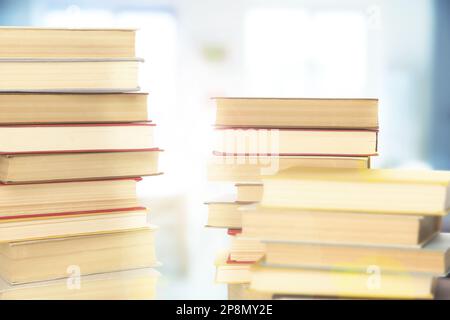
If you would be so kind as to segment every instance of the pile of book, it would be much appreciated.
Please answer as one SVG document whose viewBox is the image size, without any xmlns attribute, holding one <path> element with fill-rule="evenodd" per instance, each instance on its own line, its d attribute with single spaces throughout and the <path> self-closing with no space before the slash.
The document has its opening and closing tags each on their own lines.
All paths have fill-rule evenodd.
<svg viewBox="0 0 450 320">
<path fill-rule="evenodd" d="M 273 174 L 261 175 L 262 195 L 252 204 L 238 207 L 235 213 L 235 223 L 229 233 L 233 238 L 230 251 L 221 254 L 217 261 L 217 281 L 229 284 L 230 298 L 239 299 L 264 298 L 287 298 L 291 299 L 332 298 L 358 299 L 377 298 L 399 298 L 414 299 L 449 298 L 449 281 L 445 278 L 450 264 L 450 236 L 439 232 L 441 219 L 450 210 L 450 172 L 369 169 L 367 165 L 324 165 L 322 156 L 336 157 L 334 161 L 350 161 L 349 156 L 367 156 L 376 154 L 377 104 L 376 100 L 331 100 L 223 99 L 218 108 L 218 123 L 232 127 L 258 127 L 263 125 L 292 133 L 279 135 L 278 140 L 280 160 L 286 153 L 317 156 L 307 164 L 301 163 L 283 167 Z M 236 173 L 239 168 L 222 165 L 222 175 L 213 170 L 217 177 L 222 179 L 232 171 Z M 293 140 L 297 132 L 308 132 L 308 138 Z M 291 149 L 286 150 L 288 136 L 292 139 Z M 341 138 L 348 133 L 354 140 Z M 321 140 L 316 139 L 319 135 L 327 136 Z"/>
<path fill-rule="evenodd" d="M 208 202 L 208 227 L 228 229 L 231 242 L 229 250 L 218 255 L 216 262 L 217 271 L 216 282 L 229 284 L 230 298 L 263 298 L 255 291 L 248 291 L 251 266 L 265 255 L 268 246 L 260 238 L 251 236 L 243 231 L 243 214 L 247 207 L 257 205 L 262 199 L 265 192 L 264 178 L 274 176 L 285 170 L 295 168 L 370 168 L 370 156 L 377 155 L 378 103 L 377 99 L 285 99 L 263 98 L 216 98 L 216 129 L 217 137 L 211 162 L 208 168 L 208 177 L 210 181 L 219 181 L 236 184 L 236 191 L 233 195 Z"/>
<path fill-rule="evenodd" d="M 153 143 L 154 124 L 147 119 L 147 94 L 138 92 L 138 65 L 141 61 L 135 57 L 135 30 L 116 29 L 68 29 L 0 28 L 0 186 L 0 299 L 154 299 L 158 272 L 152 268 L 158 265 L 155 254 L 154 241 L 155 227 L 148 224 L 147 209 L 139 205 L 136 193 L 136 184 L 145 176 L 158 174 L 158 158 L 160 151 Z"/>
</svg>

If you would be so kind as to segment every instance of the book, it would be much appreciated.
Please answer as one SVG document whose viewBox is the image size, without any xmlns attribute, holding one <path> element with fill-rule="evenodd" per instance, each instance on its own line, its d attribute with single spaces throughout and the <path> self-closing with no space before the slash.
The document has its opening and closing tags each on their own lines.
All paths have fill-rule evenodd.
<svg viewBox="0 0 450 320">
<path fill-rule="evenodd" d="M 229 284 L 227 285 L 228 295 L 228 300 L 271 300 L 273 296 L 269 293 L 263 293 L 251 290 L 248 288 L 248 284 Z"/>
<path fill-rule="evenodd" d="M 112 272 L 139 268 L 154 267 L 158 265 L 155 253 L 154 240 L 155 227 L 150 227 L 145 228 L 77 236 L 66 236 L 58 238 L 48 238 L 37 240 L 30 240 L 0 243 L 0 276 L 9 283 L 16 284 L 57 279 L 67 277 L 67 268 L 72 265 L 77 265 L 81 275 L 85 275 L 108 272 Z"/>
<path fill-rule="evenodd" d="M 450 234 L 445 234 L 441 233 L 421 248 L 406 248 L 383 246 L 366 246 L 358 244 L 350 245 L 341 245 L 321 243 L 293 242 L 269 241 L 265 242 L 265 262 L 270 265 L 280 265 L 305 268 L 364 271 L 367 270 L 368 266 L 375 265 L 385 272 L 396 272 L 429 273 L 437 275 L 444 275 L 449 272 L 450 262 Z"/>
<path fill-rule="evenodd" d="M 110 59 L 84 58 L 59 59 L 37 58 L 33 59 L 13 58 L 0 58 L 0 72 L 3 76 L 0 79 L 0 92 L 118 92 L 137 91 L 140 89 L 138 85 L 138 75 L 139 63 L 144 60 L 134 58 Z"/>
<path fill-rule="evenodd" d="M 236 183 L 235 186 L 237 191 L 236 200 L 237 202 L 242 203 L 251 202 L 249 203 L 258 202 L 262 199 L 263 193 L 263 186 L 262 184 L 252 183 Z"/>
<path fill-rule="evenodd" d="M 156 270 L 148 268 L 116 272 L 105 273 L 82 276 L 72 276 L 67 278 L 48 281 L 34 282 L 25 284 L 11 285 L 5 282 L 0 279 L 0 300 L 7 300 L 101 300 L 128 300 L 155 299 L 156 286 L 159 274 Z"/>
<path fill-rule="evenodd" d="M 257 291 L 274 293 L 272 294 L 319 296 L 343 298 L 353 298 L 404 299 L 432 299 L 434 295 L 435 280 L 433 275 L 427 274 L 393 273 L 382 272 L 381 274 L 376 274 L 368 272 L 346 272 L 329 270 L 307 269 L 298 269 L 292 268 L 257 265 L 252 268 L 251 274 L 250 289 Z"/>
<path fill-rule="evenodd" d="M 147 110 L 147 93 L 137 93 L 102 93 L 98 94 L 88 93 L 0 93 L 0 124 L 31 124 L 54 123 L 77 123 L 132 122 L 146 122 L 148 117 Z"/>
<path fill-rule="evenodd" d="M 252 263 L 230 261 L 228 252 L 221 252 L 217 255 L 215 263 L 216 269 L 216 274 L 215 279 L 216 283 L 231 284 L 236 284 L 249 283 L 251 275 L 250 268 Z"/>
<path fill-rule="evenodd" d="M 234 230 L 228 230 L 228 234 L 230 235 L 230 241 L 229 256 L 230 260 L 240 262 L 255 262 L 262 258 L 265 254 L 266 250 L 266 244 L 257 239 L 249 238 L 242 236 L 240 231 Z"/>
<path fill-rule="evenodd" d="M 216 128 L 216 140 L 214 148 L 214 154 L 219 155 L 251 155 L 306 156 L 350 156 L 363 157 L 372 156 L 377 154 L 377 130 L 338 130 L 316 129 L 273 129 L 251 128 L 242 129 L 234 128 Z"/>
<path fill-rule="evenodd" d="M 267 175 L 272 175 L 289 168 L 302 167 L 325 167 L 348 168 L 370 168 L 370 157 L 337 157 L 291 156 L 243 156 L 221 155 L 216 155 L 211 158 L 208 164 L 207 172 L 209 181 L 255 182 L 260 182 Z"/>
<path fill-rule="evenodd" d="M 56 153 L 37 154 L 35 153 L 27 154 L 6 154 L 0 155 L 0 181 L 4 183 L 14 183 L 63 181 L 108 178 L 130 177 L 154 175 L 160 174 L 158 167 L 158 160 L 161 150 L 155 150 L 151 149 L 147 151 L 100 152 Z"/>
<path fill-rule="evenodd" d="M 0 126 L 0 154 L 35 153 L 87 151 L 117 151 L 130 150 L 157 149 L 153 143 L 153 127 L 156 125 L 149 123 L 131 123 L 129 124 L 64 124 L 42 125 L 28 125 Z"/>
<path fill-rule="evenodd" d="M 375 169 L 368 170 L 360 169 L 312 168 L 306 169 L 297 168 L 285 170 L 276 176 L 268 176 L 263 180 L 264 186 L 264 196 L 261 203 L 264 207 L 290 208 L 355 212 L 429 215 L 440 216 L 446 215 L 450 209 L 450 172 L 442 171 L 426 171 Z"/>
<path fill-rule="evenodd" d="M 46 28 L 24 27 L 0 27 L 0 56 L 13 58 L 22 57 L 45 58 L 73 58 L 77 57 L 118 58 L 130 58 L 135 56 L 135 29 L 106 29 Z"/>
<path fill-rule="evenodd" d="M 221 199 L 213 200 L 215 201 L 205 202 L 208 207 L 208 215 L 207 226 L 217 228 L 241 228 L 242 224 L 242 214 L 239 208 L 244 205 L 249 204 L 248 202 L 244 203 L 238 202 L 236 201 L 234 196 L 226 196 Z"/>
<path fill-rule="evenodd" d="M 89 211 L 82 211 L 62 213 L 57 213 L 40 217 L 2 220 L 0 222 L 0 242 L 12 242 L 16 241 L 40 239 L 54 237 L 61 237 L 73 235 L 91 234 L 105 232 L 143 228 L 148 226 L 147 217 L 148 210 L 144 207 L 137 207 L 133 208 L 126 208 L 105 210 Z"/>
<path fill-rule="evenodd" d="M 215 98 L 216 106 L 216 126 L 251 127 L 268 127 L 283 128 L 287 127 L 300 128 L 368 128 L 373 129 L 378 128 L 378 99 L 322 99 L 288 98 L 243 98 L 219 97 Z"/>
<path fill-rule="evenodd" d="M 320 243 L 349 244 L 382 245 L 420 247 L 439 233 L 442 218 L 435 216 L 353 213 L 349 213 L 329 211 L 298 210 L 292 209 L 258 207 L 260 208 L 245 208 L 241 209 L 242 236 L 261 240 L 284 241 L 296 241 Z"/>
<path fill-rule="evenodd" d="M 121 179 L 94 180 L 42 183 L 14 184 L 0 184 L 0 221 L 15 218 L 30 218 L 58 213 L 124 208 L 135 207 L 139 207 L 136 194 L 136 184 L 140 179 L 123 178 Z"/>
</svg>

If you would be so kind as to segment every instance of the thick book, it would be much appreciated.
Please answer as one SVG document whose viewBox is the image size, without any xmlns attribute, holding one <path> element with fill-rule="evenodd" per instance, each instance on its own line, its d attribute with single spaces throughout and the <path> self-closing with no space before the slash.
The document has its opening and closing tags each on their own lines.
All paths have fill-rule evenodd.
<svg viewBox="0 0 450 320">
<path fill-rule="evenodd" d="M 377 130 L 344 130 L 316 129 L 289 129 L 237 128 L 218 128 L 215 130 L 216 138 L 214 149 L 214 155 L 240 155 L 299 156 L 341 156 L 364 157 L 377 155 L 377 139 L 378 134 Z"/>
<path fill-rule="evenodd" d="M 11 285 L 0 279 L 0 300 L 108 300 L 143 300 L 155 299 L 157 282 L 160 275 L 156 270 L 150 268 L 134 269 L 123 271 L 80 276 L 76 274 L 77 268 L 68 269 L 67 278 L 48 281 L 34 282 L 25 284 Z"/>
<path fill-rule="evenodd" d="M 330 99 L 298 98 L 220 98 L 215 98 L 217 107 L 216 114 L 216 125 L 221 126 L 244 127 L 271 127 L 280 128 L 284 127 L 303 128 L 365 128 L 373 129 L 378 128 L 378 99 Z"/>
<path fill-rule="evenodd" d="M 450 172 L 445 171 L 376 169 L 356 169 L 310 168 L 306 169 L 297 168 L 286 170 L 274 176 L 268 176 L 263 179 L 264 187 L 263 207 L 290 208 L 355 212 L 409 214 L 443 216 L 447 214 L 450 209 Z"/>
<path fill-rule="evenodd" d="M 100 152 L 55 153 L 39 154 L 6 154 L 0 155 L 0 181 L 7 184 L 50 181 L 88 180 L 104 178 L 134 177 L 141 176 L 157 175 L 161 173 L 158 168 L 158 160 L 161 150 L 155 150 L 151 149 L 146 151 Z"/>
<path fill-rule="evenodd" d="M 213 200 L 205 203 L 208 207 L 208 215 L 207 226 L 217 228 L 241 228 L 242 222 L 242 212 L 238 209 L 242 206 L 252 204 L 252 202 L 238 202 L 234 195 L 228 195 Z"/>
<path fill-rule="evenodd" d="M 53 237 L 61 237 L 77 235 L 102 233 L 123 230 L 128 230 L 147 227 L 148 210 L 143 207 L 137 207 L 133 208 L 127 208 L 104 210 L 57 213 L 49 215 L 31 218 L 26 218 L 3 220 L 0 221 L 0 242 L 13 242 L 18 241 L 43 239 Z"/>
<path fill-rule="evenodd" d="M 83 58 L 60 59 L 36 58 L 32 59 L 24 58 L 0 58 L 0 92 L 120 92 L 139 91 L 138 77 L 139 64 L 144 60 L 135 58 L 111 59 Z"/>
<path fill-rule="evenodd" d="M 80 275 L 119 271 L 139 268 L 154 267 L 158 265 L 155 253 L 154 233 L 156 229 L 152 227 L 96 234 L 55 238 L 48 238 L 39 240 L 19 241 L 0 244 L 0 276 L 8 282 L 14 284 L 57 279 L 67 277 L 67 267 L 75 264 L 79 267 Z"/>
<path fill-rule="evenodd" d="M 257 265 L 252 268 L 251 273 L 250 289 L 262 292 L 285 295 L 319 296 L 342 298 L 366 298 L 389 299 L 432 299 L 434 296 L 434 292 L 436 280 L 432 274 L 390 273 L 381 271 L 380 275 L 373 272 L 349 272 L 330 270 L 308 269 L 277 267 L 266 265 Z"/>
<path fill-rule="evenodd" d="M 370 168 L 370 157 L 339 157 L 309 156 L 265 156 L 261 155 L 257 156 L 215 155 L 209 160 L 208 167 L 208 180 L 213 181 L 251 182 L 260 182 L 265 176 L 277 174 L 279 172 L 290 168 L 303 167 L 307 168 L 312 167 L 353 168 Z"/>
<path fill-rule="evenodd" d="M 41 125 L 28 125 L 0 126 L 0 154 L 39 153 L 59 152 L 90 151 L 112 151 L 157 149 L 153 142 L 153 127 L 156 125 L 149 123 L 130 123 L 128 124 L 63 124 Z"/>
<path fill-rule="evenodd" d="M 421 248 L 399 248 L 384 246 L 366 246 L 358 244 L 352 245 L 341 245 L 321 243 L 293 242 L 269 241 L 265 243 L 265 262 L 272 265 L 279 265 L 308 268 L 342 269 L 346 270 L 365 271 L 369 266 L 374 265 L 378 266 L 381 270 L 393 272 L 431 273 L 437 275 L 445 275 L 449 272 L 450 262 L 450 234 L 441 233 Z"/>
<path fill-rule="evenodd" d="M 240 203 L 251 203 L 258 202 L 262 199 L 263 193 L 263 186 L 262 184 L 254 183 L 237 183 L 236 185 L 235 183 L 236 191 L 236 201 Z"/>
<path fill-rule="evenodd" d="M 253 262 L 257 261 L 263 257 L 266 251 L 266 244 L 258 239 L 250 238 L 243 236 L 239 233 L 235 233 L 229 232 L 230 238 L 229 258 L 233 261 L 244 262 Z"/>
<path fill-rule="evenodd" d="M 136 184 L 140 179 L 124 178 L 120 179 L 94 180 L 62 182 L 42 183 L 10 184 L 0 184 L 0 222 L 4 220 L 32 218 L 44 217 L 50 215 L 72 212 L 77 212 L 124 208 L 139 207 L 136 194 Z"/>
<path fill-rule="evenodd" d="M 135 56 L 135 29 L 109 29 L 91 28 L 87 29 L 77 28 L 44 28 L 22 27 L 0 27 L 0 57 L 4 57 L 15 58 L 19 57 L 46 58 L 72 58 L 77 57 L 96 58 L 131 58 Z"/>
<path fill-rule="evenodd" d="M 385 214 L 351 213 L 328 211 L 298 210 L 279 208 L 251 207 L 241 208 L 242 236 L 261 240 L 284 241 L 298 241 L 318 243 L 380 245 L 420 247 L 438 234 L 441 226 L 441 218 L 437 216 L 403 215 Z"/>
<path fill-rule="evenodd" d="M 97 94 L 89 93 L 0 93 L 0 124 L 28 124 L 51 123 L 92 123 L 135 122 L 144 122 L 148 120 L 147 105 L 147 93 L 101 93 Z"/>
<path fill-rule="evenodd" d="M 223 252 L 219 252 L 216 258 L 215 262 L 216 270 L 216 274 L 215 279 L 216 283 L 229 284 L 236 284 L 249 283 L 251 275 L 250 268 L 254 262 L 237 262 L 229 260 L 229 253 L 225 251 Z"/>
</svg>

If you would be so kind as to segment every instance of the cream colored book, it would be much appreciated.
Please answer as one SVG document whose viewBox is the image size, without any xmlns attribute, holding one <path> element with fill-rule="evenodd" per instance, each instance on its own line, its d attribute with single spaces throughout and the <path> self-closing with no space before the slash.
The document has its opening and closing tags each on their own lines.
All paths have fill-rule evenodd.
<svg viewBox="0 0 450 320">
<path fill-rule="evenodd" d="M 28 217 L 32 218 L 37 215 L 43 215 L 87 211 L 135 207 L 139 207 L 136 194 L 136 184 L 140 179 L 124 179 L 120 179 L 85 181 L 61 182 L 44 183 L 22 184 L 0 184 L 0 222 L 6 219 L 11 219 Z"/>
<path fill-rule="evenodd" d="M 433 239 L 421 248 L 401 248 L 377 246 L 349 245 L 342 245 L 319 243 L 293 242 L 274 242 L 270 241 L 265 244 L 265 262 L 271 265 L 281 265 L 308 268 L 315 268 L 338 269 L 364 271 L 370 266 L 376 265 L 382 270 L 396 272 L 430 273 L 437 275 L 445 275 L 449 272 L 450 262 L 450 234 L 440 234 Z"/>
<path fill-rule="evenodd" d="M 208 180 L 213 181 L 251 182 L 260 182 L 266 176 L 274 175 L 281 171 L 289 168 L 302 167 L 322 167 L 351 168 L 370 168 L 370 157 L 326 157 L 322 156 L 318 157 L 308 156 L 265 156 L 261 155 L 257 156 L 248 156 L 216 155 L 211 158 L 208 164 Z"/>
<path fill-rule="evenodd" d="M 220 199 L 218 199 L 205 203 L 208 207 L 208 216 L 207 225 L 208 227 L 223 228 L 241 228 L 242 222 L 242 213 L 239 209 L 241 206 L 250 204 L 247 202 L 237 202 L 235 196 L 225 196 Z"/>
<path fill-rule="evenodd" d="M 85 93 L 0 93 L 0 123 L 6 124 L 45 123 L 94 123 L 117 122 L 142 122 L 148 120 L 147 105 L 147 93 L 103 93 L 99 94 Z"/>
<path fill-rule="evenodd" d="M 230 237 L 232 238 L 230 240 L 229 256 L 231 260 L 241 262 L 250 262 L 257 261 L 262 258 L 265 254 L 266 250 L 266 244 L 257 239 L 244 237 L 238 233 Z M 230 233 L 233 231 L 229 231 L 229 235 Z"/>
<path fill-rule="evenodd" d="M 238 183 L 235 185 L 237 192 L 237 196 L 236 201 L 239 202 L 243 203 L 248 202 L 257 202 L 261 201 L 263 194 L 263 186 L 262 184 L 250 183 Z"/>
<path fill-rule="evenodd" d="M 138 78 L 139 63 L 143 61 L 142 59 L 130 58 L 117 59 L 77 58 L 66 59 L 62 58 L 58 59 L 38 58 L 31 59 L 15 58 L 0 58 L 0 92 L 103 92 L 116 92 L 139 91 Z"/>
<path fill-rule="evenodd" d="M 88 29 L 76 28 L 43 28 L 21 27 L 0 27 L 0 56 L 13 58 L 22 57 L 28 58 L 32 57 L 39 58 L 73 58 L 77 57 L 120 58 L 131 58 L 135 56 L 135 29 L 96 29 L 92 28 Z"/>
<path fill-rule="evenodd" d="M 216 155 L 246 155 L 253 156 L 257 155 L 286 156 L 341 156 L 364 157 L 377 155 L 377 130 L 337 130 L 305 129 L 277 129 L 247 128 L 243 129 L 235 128 L 217 128 L 215 134 L 215 140 L 214 151 Z"/>
<path fill-rule="evenodd" d="M 254 291 L 250 289 L 249 288 L 248 284 L 229 284 L 227 285 L 228 293 L 228 300 L 271 300 L 273 295 L 269 293 L 265 293 Z"/>
<path fill-rule="evenodd" d="M 222 126 L 245 127 L 274 127 L 279 128 L 283 127 L 304 128 L 378 128 L 378 99 L 329 99 L 307 98 L 257 98 L 219 97 L 215 99 L 217 107 L 216 114 L 216 126 Z"/>
<path fill-rule="evenodd" d="M 0 155 L 0 181 L 4 183 L 18 183 L 44 181 L 58 181 L 110 178 L 145 176 L 159 174 L 158 161 L 160 150 L 152 150 L 148 151 L 108 152 L 67 153 L 35 154 L 22 154 Z"/>
<path fill-rule="evenodd" d="M 26 240 L 30 240 L 88 234 L 102 233 L 123 230 L 127 230 L 148 227 L 148 213 L 147 208 L 131 208 L 112 210 L 104 210 L 93 213 L 88 212 L 73 214 L 62 214 L 30 219 L 3 220 L 0 224 L 0 242 L 13 242 Z"/>
<path fill-rule="evenodd" d="M 155 149 L 156 147 L 153 142 L 153 130 L 154 124 L 146 123 L 130 123 L 128 124 L 80 124 L 28 125 L 0 126 L 0 153 L 6 154 L 17 153 L 73 152 L 76 151 L 116 151 L 150 149 Z"/>
<path fill-rule="evenodd" d="M 216 269 L 216 277 L 215 279 L 216 283 L 229 284 L 236 284 L 249 283 L 251 276 L 250 268 L 253 263 L 244 263 L 229 261 L 229 252 L 220 252 L 217 256 L 215 263 Z"/>
<path fill-rule="evenodd" d="M 447 214 L 450 209 L 450 171 L 424 171 L 377 169 L 350 169 L 320 168 L 299 169 L 287 169 L 277 175 L 267 177 L 263 180 L 264 186 L 264 196 L 261 204 L 267 207 L 324 210 L 350 212 L 360 212 L 408 214 L 443 216 Z"/>
<path fill-rule="evenodd" d="M 425 274 L 395 273 L 389 273 L 381 271 L 381 273 L 367 272 L 346 272 L 329 270 L 300 269 L 290 268 L 280 268 L 268 266 L 257 266 L 251 269 L 251 276 L 250 289 L 256 291 L 287 295 L 305 295 L 320 296 L 342 298 L 354 298 L 399 299 L 432 299 L 434 295 L 435 280 L 433 275 Z"/>
<path fill-rule="evenodd" d="M 350 213 L 327 211 L 297 210 L 293 209 L 261 207 L 257 208 L 241 208 L 242 218 L 242 236 L 255 239 L 275 241 L 297 241 L 318 243 L 345 244 L 362 244 L 375 246 L 380 245 L 420 247 L 438 234 L 441 226 L 441 218 L 436 216 L 374 214 L 364 213 Z"/>
<path fill-rule="evenodd" d="M 16 285 L 10 285 L 2 281 L 0 283 L 0 299 L 3 300 L 133 300 L 142 299 L 147 300 L 156 298 L 156 285 L 160 274 L 154 269 L 145 268 L 116 272 L 98 274 L 83 276 L 79 277 L 75 274 L 66 279 L 38 282 Z"/>
<path fill-rule="evenodd" d="M 0 244 L 0 274 L 3 279 L 12 284 L 58 279 L 67 277 L 67 269 L 74 265 L 79 268 L 80 274 L 85 275 L 157 266 L 158 264 L 155 253 L 154 235 L 156 228 L 151 226 L 145 228 L 96 234 L 26 241 L 18 241 Z"/>
</svg>

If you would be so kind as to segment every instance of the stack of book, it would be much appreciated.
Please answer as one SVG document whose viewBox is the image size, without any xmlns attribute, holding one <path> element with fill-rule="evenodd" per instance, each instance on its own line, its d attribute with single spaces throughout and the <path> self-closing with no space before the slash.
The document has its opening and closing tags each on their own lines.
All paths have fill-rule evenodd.
<svg viewBox="0 0 450 320">
<path fill-rule="evenodd" d="M 250 267 L 266 253 L 266 244 L 257 237 L 250 237 L 242 232 L 242 217 L 245 206 L 259 204 L 265 192 L 264 178 L 276 175 L 286 169 L 299 168 L 370 168 L 370 156 L 377 155 L 378 111 L 378 101 L 374 99 L 286 99 L 264 98 L 216 98 L 216 131 L 217 137 L 211 162 L 208 167 L 208 177 L 210 181 L 217 181 L 235 184 L 236 191 L 233 195 L 208 202 L 208 226 L 227 229 L 231 239 L 230 249 L 224 253 L 220 253 L 216 261 L 217 271 L 216 282 L 229 284 L 230 298 L 253 297 L 246 287 L 250 280 Z"/>
<path fill-rule="evenodd" d="M 450 297 L 448 273 L 450 265 L 450 235 L 440 233 L 441 219 L 450 211 L 450 172 L 377 169 L 294 168 L 264 179 L 264 194 L 260 205 L 255 208 L 247 207 L 242 220 L 242 236 L 261 239 L 266 243 L 265 257 L 249 271 L 250 290 L 283 297 L 309 298 L 314 297 L 324 298 L 429 299 Z"/>
<path fill-rule="evenodd" d="M 158 264 L 155 254 L 154 241 L 155 227 L 148 224 L 146 208 L 140 206 L 136 194 L 136 185 L 143 176 L 158 175 L 158 158 L 160 151 L 153 143 L 154 125 L 147 118 L 147 94 L 138 92 L 138 65 L 141 61 L 135 57 L 135 30 L 121 29 L 68 29 L 0 28 L 0 184 L 0 299 L 148 299 L 154 297 L 158 272 L 152 269 Z"/>
</svg>

